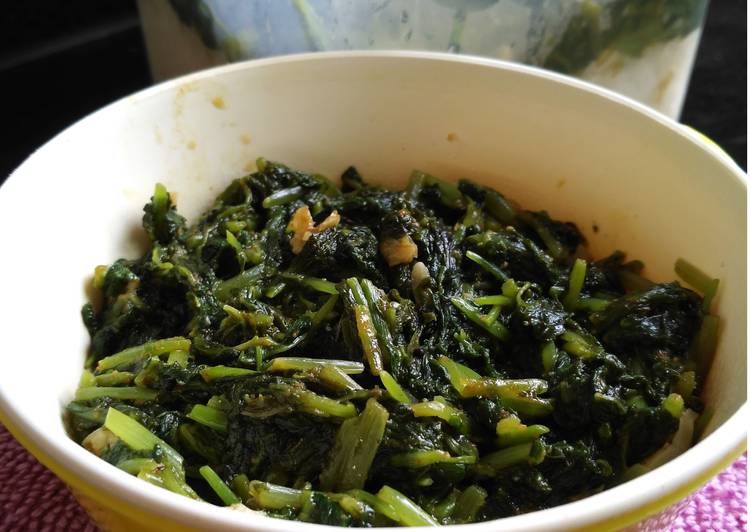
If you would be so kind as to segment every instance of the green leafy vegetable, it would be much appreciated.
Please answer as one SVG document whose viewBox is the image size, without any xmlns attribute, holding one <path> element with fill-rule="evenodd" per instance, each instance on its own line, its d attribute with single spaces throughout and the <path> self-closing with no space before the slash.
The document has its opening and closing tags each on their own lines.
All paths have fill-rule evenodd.
<svg viewBox="0 0 751 532">
<path fill-rule="evenodd" d="M 581 235 L 573 224 L 553 220 L 547 213 L 522 210 L 495 191 L 463 179 L 456 185 L 416 171 L 405 191 L 391 191 L 367 184 L 354 168 L 346 170 L 341 191 L 327 179 L 260 159 L 257 172 L 231 182 L 208 210 L 191 225 L 179 216 L 165 187 L 158 186 L 142 220 L 153 245 L 142 257 L 97 268 L 94 280 L 101 304 L 84 306 L 82 314 L 93 341 L 76 394 L 63 413 L 71 437 L 105 461 L 145 481 L 186 496 L 225 505 L 241 504 L 274 517 L 342 526 L 436 525 L 474 522 L 550 507 L 609 487 L 677 454 L 668 446 L 681 426 L 680 442 L 688 442 L 693 431 L 686 423 L 703 410 L 700 394 L 720 333 L 720 319 L 708 313 L 718 282 L 679 259 L 676 272 L 705 297 L 675 283 L 653 283 L 640 276 L 642 265 L 618 252 L 598 261 L 580 258 Z M 709 415 L 705 412 L 695 426 L 699 432 Z"/>
</svg>

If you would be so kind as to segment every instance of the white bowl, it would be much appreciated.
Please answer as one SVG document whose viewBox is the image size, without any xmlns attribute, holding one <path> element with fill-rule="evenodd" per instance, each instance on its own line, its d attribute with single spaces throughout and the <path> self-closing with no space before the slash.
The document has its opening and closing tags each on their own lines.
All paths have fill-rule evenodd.
<svg viewBox="0 0 751 532">
<path fill-rule="evenodd" d="M 398 186 L 415 167 L 449 179 L 465 176 L 495 187 L 529 208 L 547 208 L 555 217 L 577 221 L 596 257 L 617 248 L 646 261 L 649 275 L 658 280 L 673 280 L 672 262 L 681 256 L 723 280 L 717 310 L 723 321 L 719 348 L 704 396 L 716 413 L 703 441 L 677 459 L 640 478 L 581 501 L 496 522 L 464 525 L 475 532 L 591 528 L 600 530 L 625 526 L 659 512 L 701 485 L 743 451 L 746 435 L 746 177 L 723 153 L 662 116 L 634 102 L 588 84 L 531 68 L 484 59 L 425 53 L 374 52 L 292 56 L 220 67 L 161 84 L 115 103 L 70 127 L 33 154 L 0 189 L 0 240 L 3 249 L 0 315 L 4 335 L 0 370 L 0 419 L 27 448 L 71 485 L 98 522 L 108 527 L 287 530 L 314 531 L 320 526 L 242 514 L 186 499 L 141 481 L 101 461 L 67 438 L 60 419 L 61 406 L 73 396 L 89 339 L 78 315 L 92 267 L 140 252 L 140 212 L 158 180 L 177 193 L 180 211 L 194 217 L 231 179 L 249 171 L 258 155 L 335 176 L 352 163 L 370 180 Z"/>
</svg>

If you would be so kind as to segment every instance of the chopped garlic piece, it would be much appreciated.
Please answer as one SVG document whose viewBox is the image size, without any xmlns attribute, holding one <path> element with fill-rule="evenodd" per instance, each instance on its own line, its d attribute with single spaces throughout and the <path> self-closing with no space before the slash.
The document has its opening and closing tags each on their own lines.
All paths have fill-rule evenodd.
<svg viewBox="0 0 751 532">
<path fill-rule="evenodd" d="M 95 455 L 100 456 L 107 450 L 116 444 L 119 438 L 108 429 L 104 427 L 100 427 L 88 435 L 82 442 L 82 446 Z"/>
<path fill-rule="evenodd" d="M 341 218 L 337 211 L 333 210 L 326 219 L 325 219 L 319 224 L 314 228 L 314 232 L 319 233 L 327 229 L 335 227 L 339 223 Z"/>
<path fill-rule="evenodd" d="M 390 267 L 400 264 L 407 264 L 417 257 L 418 252 L 416 244 L 407 234 L 398 239 L 388 238 L 383 240 L 380 244 L 379 248 L 381 253 L 384 257 Z"/>
<path fill-rule="evenodd" d="M 411 273 L 411 285 L 413 290 L 417 290 L 422 284 L 426 279 L 429 279 L 430 275 L 429 271 L 426 266 L 423 262 L 416 262 L 413 267 Z"/>
<path fill-rule="evenodd" d="M 248 514 L 252 514 L 265 516 L 266 514 L 263 512 L 251 509 L 241 503 L 235 503 L 225 507 L 231 510 L 240 512 Z"/>
<path fill-rule="evenodd" d="M 294 254 L 299 254 L 312 233 L 314 225 L 312 216 L 307 205 L 297 209 L 294 213 L 287 228 L 292 230 L 293 234 L 290 244 Z"/>
<path fill-rule="evenodd" d="M 293 235 L 290 244 L 294 254 L 299 254 L 302 250 L 305 244 L 312 234 L 321 232 L 327 229 L 335 227 L 340 222 L 341 218 L 336 210 L 332 211 L 327 218 L 322 221 L 319 225 L 315 225 L 309 209 L 306 205 L 297 209 L 291 218 L 287 228 L 293 232 Z"/>
</svg>

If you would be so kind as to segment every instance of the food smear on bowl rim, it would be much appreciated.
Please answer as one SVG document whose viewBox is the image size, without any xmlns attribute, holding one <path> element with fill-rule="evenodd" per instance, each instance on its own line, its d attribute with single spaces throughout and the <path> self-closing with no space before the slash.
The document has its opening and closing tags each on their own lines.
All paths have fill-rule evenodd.
<svg viewBox="0 0 751 532">
<path fill-rule="evenodd" d="M 233 508 L 259 510 L 272 517 L 345 526 L 438 525 L 489 520 L 563 504 L 609 488 L 669 461 L 690 446 L 710 416 L 699 396 L 716 346 L 719 321 L 710 311 L 719 283 L 682 258 L 676 261 L 676 274 L 696 291 L 676 283 L 654 283 L 640 275 L 642 264 L 619 251 L 595 260 L 586 256 L 586 244 L 575 224 L 553 220 L 546 211 L 526 211 L 496 191 L 464 179 L 454 184 L 415 170 L 404 190 L 390 190 L 368 183 L 352 166 L 341 175 L 341 184 L 259 158 L 255 173 L 233 180 L 195 224 L 185 221 L 167 190 L 158 184 L 142 218 L 152 246 L 143 256 L 96 268 L 93 283 L 101 301 L 84 305 L 81 313 L 92 343 L 75 397 L 63 410 L 69 436 L 103 460 L 147 482 L 191 498 Z"/>
</svg>

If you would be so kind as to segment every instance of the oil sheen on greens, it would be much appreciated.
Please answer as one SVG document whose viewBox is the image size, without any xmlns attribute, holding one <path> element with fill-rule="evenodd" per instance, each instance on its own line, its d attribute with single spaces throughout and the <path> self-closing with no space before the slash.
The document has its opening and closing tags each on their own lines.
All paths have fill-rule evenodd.
<svg viewBox="0 0 751 532">
<path fill-rule="evenodd" d="M 544 212 L 523 211 L 495 191 L 463 180 L 454 185 L 416 171 L 405 190 L 392 191 L 365 183 L 354 167 L 346 170 L 338 187 L 328 180 L 261 159 L 256 173 L 234 180 L 195 224 L 188 225 L 161 184 L 144 209 L 143 224 L 152 245 L 142 257 L 96 268 L 93 282 L 99 296 L 81 311 L 91 337 L 91 350 L 75 399 L 64 408 L 70 436 L 107 462 L 150 483 L 191 498 L 281 518 L 345 526 L 417 525 L 463 523 L 509 516 L 565 503 L 600 491 L 660 464 L 691 444 L 693 419 L 704 410 L 698 396 L 716 340 L 717 318 L 707 313 L 718 283 L 682 260 L 677 272 L 705 296 L 674 283 L 656 284 L 638 275 L 642 265 L 618 252 L 596 261 L 580 259 L 582 236 L 573 224 L 553 220 Z"/>
</svg>

